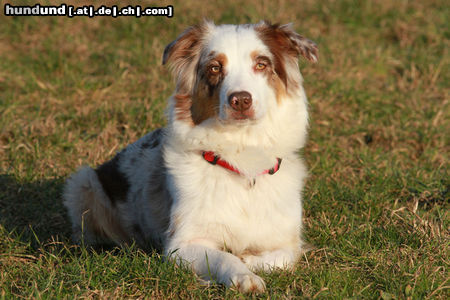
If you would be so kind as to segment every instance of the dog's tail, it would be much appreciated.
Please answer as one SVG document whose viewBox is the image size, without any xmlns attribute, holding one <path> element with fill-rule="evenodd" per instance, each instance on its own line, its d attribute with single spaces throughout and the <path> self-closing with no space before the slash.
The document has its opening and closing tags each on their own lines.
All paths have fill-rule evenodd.
<svg viewBox="0 0 450 300">
<path fill-rule="evenodd" d="M 79 171 L 72 175 L 67 181 L 64 190 L 63 198 L 72 222 L 73 236 L 74 242 L 79 243 L 83 242 L 88 245 L 107 244 L 113 242 L 119 244 L 128 242 L 127 235 L 121 224 L 120 217 L 117 207 L 113 207 L 112 203 L 104 191 L 95 171 L 89 167 L 82 167 Z"/>
</svg>

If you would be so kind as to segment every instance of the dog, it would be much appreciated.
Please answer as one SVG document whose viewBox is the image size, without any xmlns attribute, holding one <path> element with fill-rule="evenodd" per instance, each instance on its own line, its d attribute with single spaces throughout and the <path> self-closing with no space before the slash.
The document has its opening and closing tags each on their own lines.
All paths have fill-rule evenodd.
<svg viewBox="0 0 450 300">
<path fill-rule="evenodd" d="M 272 24 L 266 21 L 255 24 L 233 25 L 216 25 L 208 20 L 189 28 L 164 49 L 163 64 L 168 64 L 176 80 L 176 88 L 168 103 L 168 126 L 152 132 L 122 150 L 111 160 L 96 168 L 83 167 L 66 181 L 63 198 L 73 225 L 73 237 L 76 242 L 92 245 L 110 242 L 121 245 L 135 242 L 139 246 L 160 250 L 177 264 L 188 264 L 201 279 L 215 281 L 243 292 L 262 293 L 265 289 L 265 283 L 254 271 L 293 268 L 302 251 L 302 207 L 301 192 L 307 170 L 297 151 L 304 146 L 307 135 L 308 120 L 307 101 L 298 64 L 300 55 L 314 63 L 318 58 L 318 49 L 315 43 L 296 33 L 290 25 Z"/>
</svg>

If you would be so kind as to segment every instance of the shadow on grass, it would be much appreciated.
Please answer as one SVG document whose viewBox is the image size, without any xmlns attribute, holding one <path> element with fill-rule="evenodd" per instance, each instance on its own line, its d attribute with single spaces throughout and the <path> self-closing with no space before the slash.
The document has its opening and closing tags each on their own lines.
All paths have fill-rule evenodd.
<svg viewBox="0 0 450 300">
<path fill-rule="evenodd" d="M 47 180 L 47 179 L 28 182 L 19 182 L 11 175 L 0 174 L 0 225 L 4 227 L 8 232 L 12 232 L 24 242 L 28 242 L 34 247 L 53 239 L 62 241 L 70 239 L 70 223 L 63 205 L 61 195 L 64 182 L 63 178 Z"/>
</svg>

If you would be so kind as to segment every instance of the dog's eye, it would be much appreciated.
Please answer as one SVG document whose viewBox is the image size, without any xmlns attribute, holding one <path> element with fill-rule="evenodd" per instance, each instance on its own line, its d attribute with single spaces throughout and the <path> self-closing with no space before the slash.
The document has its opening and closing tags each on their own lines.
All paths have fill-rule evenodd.
<svg viewBox="0 0 450 300">
<path fill-rule="evenodd" d="M 255 67 L 255 69 L 260 71 L 265 69 L 266 68 L 266 64 L 262 63 L 257 63 Z"/>
<path fill-rule="evenodd" d="M 221 68 L 220 66 L 211 66 L 210 69 L 211 73 L 216 74 L 220 72 Z"/>
</svg>

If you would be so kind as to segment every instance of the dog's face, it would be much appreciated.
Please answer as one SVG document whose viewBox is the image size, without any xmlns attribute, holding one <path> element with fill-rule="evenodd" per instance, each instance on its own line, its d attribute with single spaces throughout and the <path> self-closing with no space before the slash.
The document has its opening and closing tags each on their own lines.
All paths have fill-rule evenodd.
<svg viewBox="0 0 450 300">
<path fill-rule="evenodd" d="M 288 25 L 280 26 L 263 22 L 255 25 L 226 25 L 216 26 L 211 23 L 206 22 L 200 25 L 189 28 L 165 49 L 163 63 L 169 62 L 177 81 L 177 88 L 175 98 L 176 118 L 196 125 L 212 118 L 217 119 L 226 124 L 246 123 L 258 120 L 265 116 L 270 109 L 275 109 L 278 103 L 295 94 L 301 85 L 301 77 L 298 67 L 297 61 L 300 54 L 314 63 L 317 59 L 317 48 L 315 44 L 294 32 Z"/>
</svg>

